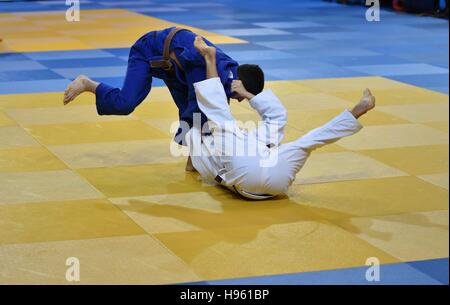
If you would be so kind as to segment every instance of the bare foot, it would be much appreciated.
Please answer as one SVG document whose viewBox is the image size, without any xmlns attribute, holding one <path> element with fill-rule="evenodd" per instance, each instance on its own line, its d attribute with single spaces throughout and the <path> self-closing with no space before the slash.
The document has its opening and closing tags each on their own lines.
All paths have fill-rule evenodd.
<svg viewBox="0 0 450 305">
<path fill-rule="evenodd" d="M 363 95 L 363 96 L 360 101 L 351 111 L 355 118 L 357 118 L 357 119 L 375 107 L 375 97 L 374 97 L 369 89 L 365 89 Z"/>
<path fill-rule="evenodd" d="M 188 157 L 188 158 L 185 170 L 187 172 L 197 172 L 197 171 L 194 167 L 192 163 L 192 161 L 191 157 Z"/>
<path fill-rule="evenodd" d="M 83 75 L 79 75 L 75 80 L 70 83 L 65 91 L 64 96 L 64 105 L 66 105 L 72 101 L 82 93 L 88 91 L 95 93 L 95 90 L 98 84 L 87 77 Z"/>
</svg>

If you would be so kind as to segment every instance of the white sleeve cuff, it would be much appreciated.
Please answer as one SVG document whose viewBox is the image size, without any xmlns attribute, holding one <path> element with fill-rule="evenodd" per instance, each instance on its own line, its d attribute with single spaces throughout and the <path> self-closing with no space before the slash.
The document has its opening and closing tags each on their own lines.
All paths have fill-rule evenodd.
<svg viewBox="0 0 450 305">
<path fill-rule="evenodd" d="M 265 102 L 274 100 L 278 101 L 278 99 L 271 89 L 269 89 L 262 91 L 262 92 L 255 96 L 250 100 L 250 105 L 254 108 L 258 108 L 258 105 Z"/>
<path fill-rule="evenodd" d="M 206 79 L 202 81 L 194 83 L 193 85 L 196 90 L 201 91 L 211 88 L 213 88 L 217 86 L 217 82 L 221 84 L 220 78 L 218 77 L 214 77 L 216 78 L 212 78 Z"/>
</svg>

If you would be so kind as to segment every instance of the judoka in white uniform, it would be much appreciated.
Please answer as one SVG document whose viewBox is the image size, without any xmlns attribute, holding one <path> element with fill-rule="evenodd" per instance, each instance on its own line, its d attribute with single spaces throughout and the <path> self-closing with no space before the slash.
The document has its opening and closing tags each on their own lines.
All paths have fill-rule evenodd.
<svg viewBox="0 0 450 305">
<path fill-rule="evenodd" d="M 217 75 L 214 48 L 207 46 L 199 36 L 194 43 L 196 47 L 205 58 L 207 65 L 207 75 L 208 79 L 194 84 L 199 106 L 208 119 L 208 128 L 212 134 L 202 134 L 201 126 L 194 126 L 187 135 L 188 145 L 194 168 L 199 172 L 203 180 L 208 183 L 219 183 L 233 191 L 249 199 L 266 199 L 286 193 L 313 150 L 327 144 L 333 143 L 341 138 L 357 133 L 362 127 L 357 118 L 375 107 L 375 99 L 367 88 L 363 98 L 351 111 L 346 110 L 326 124 L 311 131 L 297 140 L 289 143 L 280 145 L 284 135 L 284 130 L 287 120 L 287 114 L 285 108 L 271 90 L 266 90 L 255 96 L 245 91 L 241 82 L 234 80 L 233 87 L 234 91 L 248 98 L 251 106 L 261 115 L 262 122 L 259 127 L 249 132 L 241 130 L 231 112 L 223 86 Z"/>
</svg>

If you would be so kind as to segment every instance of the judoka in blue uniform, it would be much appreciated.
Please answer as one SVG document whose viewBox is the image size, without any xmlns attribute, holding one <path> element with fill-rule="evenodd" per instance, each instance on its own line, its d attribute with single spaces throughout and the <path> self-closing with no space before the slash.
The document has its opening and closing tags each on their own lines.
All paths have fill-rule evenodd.
<svg viewBox="0 0 450 305">
<path fill-rule="evenodd" d="M 153 76 L 162 79 L 167 86 L 179 110 L 179 119 L 181 123 L 174 140 L 179 144 L 186 145 L 185 135 L 192 127 L 197 113 L 200 117 L 202 126 L 208 120 L 198 107 L 197 101 L 193 84 L 206 78 L 206 64 L 204 58 L 198 52 L 193 45 L 196 34 L 187 30 L 176 28 L 169 28 L 164 30 L 150 32 L 141 37 L 131 48 L 128 63 L 128 68 L 122 89 L 112 87 L 104 83 L 98 83 L 82 74 L 69 84 L 64 94 L 64 104 L 68 104 L 82 93 L 87 91 L 95 94 L 98 115 L 129 115 L 144 100 L 151 90 Z M 248 91 L 256 95 L 264 90 L 264 74 L 258 65 L 240 65 L 217 47 L 217 63 L 219 78 L 224 87 L 227 99 L 233 98 L 241 102 L 245 98 L 231 91 L 231 84 L 233 80 L 240 79 Z M 186 170 L 194 169 L 189 164 L 189 158 Z M 212 42 L 206 41 L 208 45 L 213 46 Z"/>
<path fill-rule="evenodd" d="M 130 51 L 126 76 L 122 89 L 112 87 L 104 83 L 100 83 L 96 90 L 96 103 L 98 114 L 103 115 L 129 115 L 147 96 L 151 90 L 153 77 L 161 79 L 165 82 L 179 110 L 179 120 L 185 122 L 192 127 L 194 113 L 201 113 L 197 101 L 193 84 L 206 78 L 205 63 L 204 59 L 193 46 L 193 42 L 196 36 L 193 32 L 186 30 L 181 30 L 174 36 L 170 46 L 170 51 L 175 53 L 178 63 L 171 59 L 174 69 L 173 73 L 160 68 L 152 68 L 149 62 L 163 59 L 163 51 L 165 39 L 174 27 L 159 31 L 149 32 L 140 38 L 132 47 Z M 232 98 L 231 85 L 232 80 L 237 79 L 238 63 L 217 48 L 217 59 L 220 78 L 228 98 Z M 174 140 L 180 144 L 184 144 L 184 134 L 188 131 L 180 128 Z M 206 118 L 202 113 L 202 124 L 206 122 Z M 209 45 L 213 45 L 210 41 L 206 41 Z M 181 69 L 178 64 L 182 65 Z"/>
</svg>

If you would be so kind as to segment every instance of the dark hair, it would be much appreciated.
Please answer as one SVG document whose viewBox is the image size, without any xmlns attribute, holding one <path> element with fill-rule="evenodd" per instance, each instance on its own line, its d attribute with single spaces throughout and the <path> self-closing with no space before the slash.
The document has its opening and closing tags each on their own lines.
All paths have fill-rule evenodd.
<svg viewBox="0 0 450 305">
<path fill-rule="evenodd" d="M 254 95 L 257 95 L 263 91 L 265 79 L 264 78 L 264 74 L 262 70 L 258 65 L 250 64 L 244 64 L 239 66 L 237 72 L 239 81 L 241 80 L 246 90 Z"/>
</svg>

